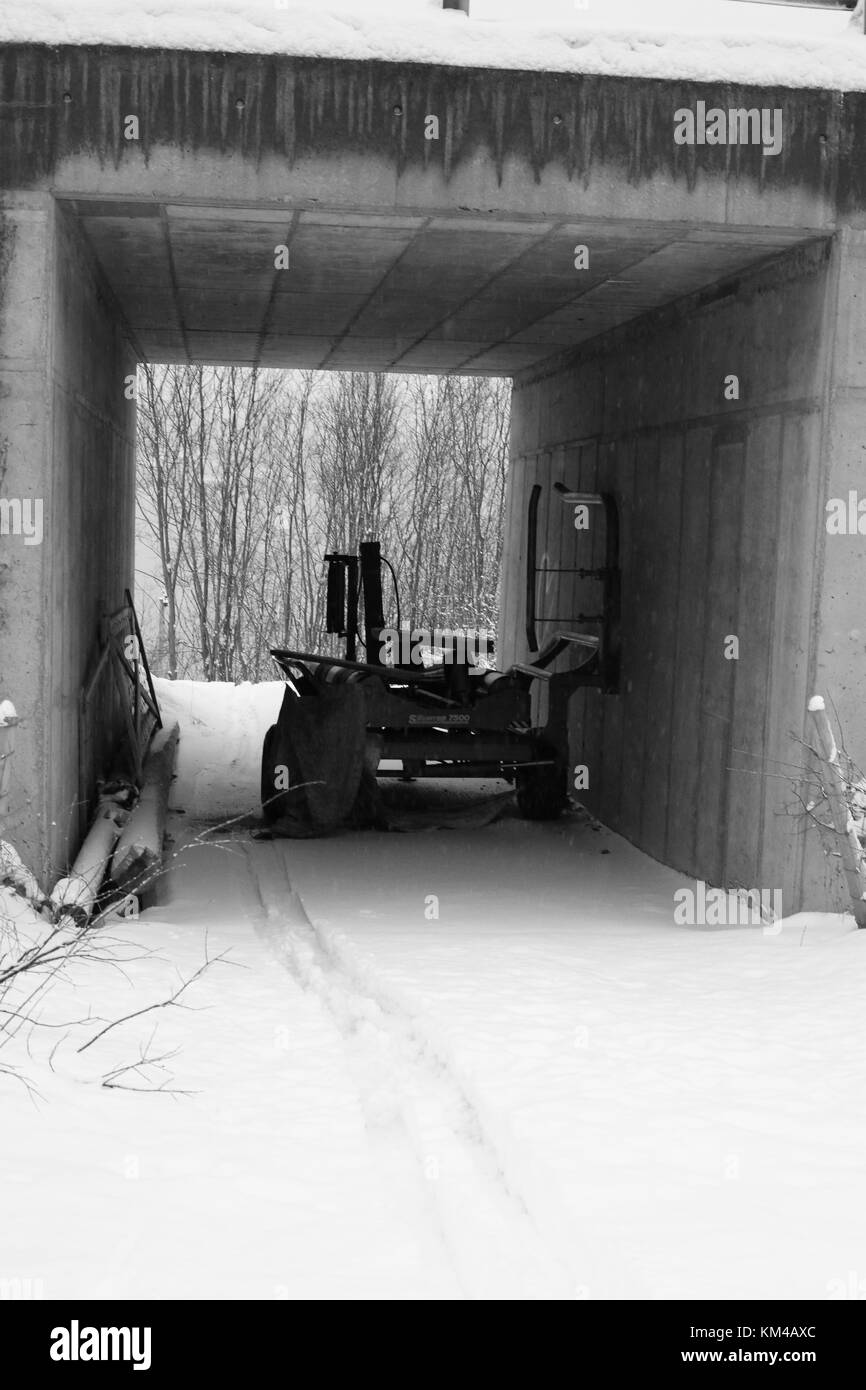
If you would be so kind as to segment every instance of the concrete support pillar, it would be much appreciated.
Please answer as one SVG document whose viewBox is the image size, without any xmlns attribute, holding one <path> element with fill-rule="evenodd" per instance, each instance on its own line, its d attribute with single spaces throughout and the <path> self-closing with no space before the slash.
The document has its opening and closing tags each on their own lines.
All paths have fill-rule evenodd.
<svg viewBox="0 0 866 1390">
<path fill-rule="evenodd" d="M 9 195 L 0 204 L 0 498 L 5 499 L 0 536 L 0 693 L 13 701 L 22 720 L 15 755 L 8 836 L 44 880 L 62 872 L 79 839 L 89 786 L 84 785 L 79 757 L 79 693 L 95 654 L 100 613 L 118 606 L 133 578 L 135 402 L 127 395 L 136 364 L 117 312 L 98 277 L 73 215 L 47 194 Z"/>
<path fill-rule="evenodd" d="M 5 195 L 0 210 L 0 498 L 6 513 L 0 515 L 0 695 L 12 700 L 20 717 L 12 769 L 6 835 L 37 873 L 42 869 L 47 848 L 49 792 L 46 715 L 48 698 L 47 663 L 51 611 L 44 588 L 47 567 L 46 502 L 49 496 L 52 431 L 50 404 L 51 303 L 53 279 L 54 201 L 48 194 Z M 42 534 L 24 535 L 24 513 L 29 510 L 31 520 L 42 521 Z"/>
<path fill-rule="evenodd" d="M 835 237 L 820 354 L 824 366 L 825 388 L 818 466 L 818 524 L 812 644 L 810 655 L 810 692 L 824 695 L 837 736 L 855 762 L 866 771 L 866 231 L 843 227 Z M 826 856 L 818 835 L 810 832 L 805 841 L 803 905 L 809 907 L 845 906 L 845 887 L 838 859 Z"/>
<path fill-rule="evenodd" d="M 816 651 L 816 687 L 833 698 L 848 748 L 866 768 L 866 231 L 847 228 L 838 233 L 834 254 L 836 293 L 828 315 L 828 384 L 823 445 L 825 530 L 817 620 Z"/>
</svg>

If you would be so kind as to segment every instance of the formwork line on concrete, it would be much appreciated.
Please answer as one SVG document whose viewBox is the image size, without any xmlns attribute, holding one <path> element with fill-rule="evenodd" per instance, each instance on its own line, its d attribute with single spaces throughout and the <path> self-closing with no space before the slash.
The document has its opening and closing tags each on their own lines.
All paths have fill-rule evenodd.
<svg viewBox="0 0 866 1390">
<path fill-rule="evenodd" d="M 261 363 L 262 354 L 267 336 L 268 327 L 277 297 L 280 278 L 283 272 L 275 268 L 270 293 L 263 314 L 256 345 L 253 366 L 259 368 Z M 285 235 L 285 243 L 288 248 L 290 259 L 292 243 L 299 224 L 300 213 L 296 210 L 292 214 Z"/>
<path fill-rule="evenodd" d="M 450 312 L 427 328 L 424 334 L 415 341 L 400 355 L 402 357 L 430 339 L 433 332 L 474 302 L 479 296 L 499 279 L 514 269 L 523 258 L 531 254 L 562 230 L 563 226 L 570 225 L 566 219 L 560 219 L 547 229 L 530 245 L 516 255 L 503 267 L 494 273 L 463 300 L 451 308 Z M 474 354 L 459 364 L 461 369 L 475 358 L 500 345 L 507 340 L 500 340 L 495 343 L 487 345 L 482 352 Z"/>
<path fill-rule="evenodd" d="M 418 239 L 428 228 L 433 217 L 426 218 L 422 226 L 416 229 L 404 248 L 392 262 L 374 289 L 350 318 L 320 365 L 321 370 L 327 369 L 329 360 L 343 343 L 350 337 L 353 325 L 357 323 L 368 307 L 376 300 L 388 278 L 410 252 Z M 387 370 L 393 366 L 393 362 L 398 361 L 402 353 L 389 363 Z"/>
<path fill-rule="evenodd" d="M 181 303 L 174 255 L 166 206 L 162 203 L 160 220 L 165 246 L 170 280 L 175 308 L 178 327 L 180 332 L 188 365 L 192 365 L 193 359 L 190 349 L 187 329 Z"/>
</svg>

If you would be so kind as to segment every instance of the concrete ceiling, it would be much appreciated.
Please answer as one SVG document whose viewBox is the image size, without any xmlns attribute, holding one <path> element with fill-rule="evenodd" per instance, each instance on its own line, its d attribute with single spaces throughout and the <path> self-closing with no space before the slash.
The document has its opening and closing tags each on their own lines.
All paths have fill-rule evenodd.
<svg viewBox="0 0 866 1390">
<path fill-rule="evenodd" d="M 262 366 L 513 375 L 661 305 L 720 281 L 815 234 L 781 229 L 709 227 L 626 222 L 589 224 L 573 221 L 466 216 L 420 216 L 170 204 L 79 200 L 70 202 L 120 306 L 140 355 L 152 361 L 258 363 Z M 574 249 L 579 243 L 589 247 L 589 270 L 575 270 Z M 275 269 L 275 246 L 289 246 L 289 269 Z"/>
</svg>

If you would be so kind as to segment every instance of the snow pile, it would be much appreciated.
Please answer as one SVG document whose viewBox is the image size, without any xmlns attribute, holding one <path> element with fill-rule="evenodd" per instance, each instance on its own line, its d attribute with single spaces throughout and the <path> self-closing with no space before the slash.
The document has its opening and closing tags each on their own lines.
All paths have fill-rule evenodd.
<svg viewBox="0 0 866 1390">
<path fill-rule="evenodd" d="M 5 0 L 0 20 L 0 41 L 121 45 L 477 66 L 851 90 L 866 90 L 866 44 L 860 23 L 846 11 L 821 11 L 714 0 L 592 0 L 586 8 L 560 0 L 473 0 L 471 15 L 441 9 L 440 0 L 208 0 L 179 0 L 167 7 L 162 0 L 92 0 L 70 7 L 65 0 Z"/>
<path fill-rule="evenodd" d="M 155 678 L 155 687 L 164 725 L 169 726 L 176 720 L 182 728 L 169 809 L 182 810 L 191 817 L 214 819 L 260 813 L 260 782 L 262 747 L 267 728 L 276 721 L 285 685 L 280 680 L 255 684 L 209 683 Z"/>
</svg>

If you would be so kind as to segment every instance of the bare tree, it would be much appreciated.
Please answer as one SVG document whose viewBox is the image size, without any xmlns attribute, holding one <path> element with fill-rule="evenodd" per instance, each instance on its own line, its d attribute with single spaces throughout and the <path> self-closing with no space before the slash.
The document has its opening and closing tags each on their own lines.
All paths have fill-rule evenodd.
<svg viewBox="0 0 866 1390">
<path fill-rule="evenodd" d="M 245 369 L 144 367 L 139 416 L 139 508 L 142 532 L 155 556 L 153 568 L 165 591 L 168 674 L 226 680 L 259 679 L 270 673 L 269 645 L 331 651 L 324 629 L 323 554 L 332 549 L 354 553 L 360 540 L 378 538 L 400 574 L 403 618 L 422 626 L 494 626 L 508 436 L 508 385 L 484 379 L 398 377 L 357 373 L 324 375 Z"/>
</svg>

